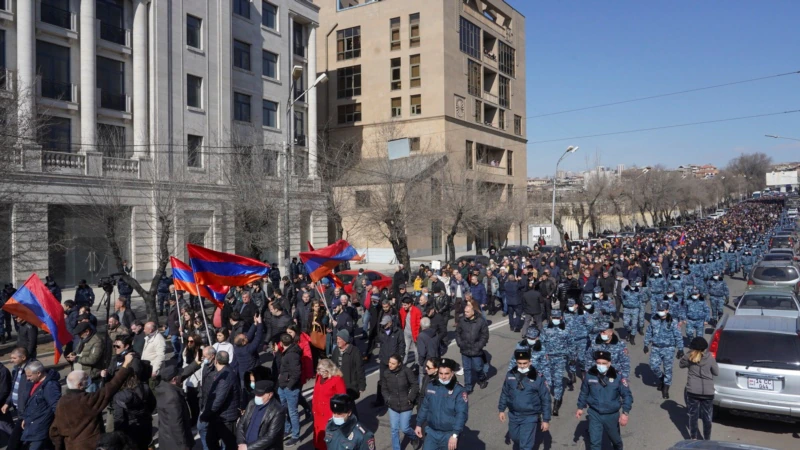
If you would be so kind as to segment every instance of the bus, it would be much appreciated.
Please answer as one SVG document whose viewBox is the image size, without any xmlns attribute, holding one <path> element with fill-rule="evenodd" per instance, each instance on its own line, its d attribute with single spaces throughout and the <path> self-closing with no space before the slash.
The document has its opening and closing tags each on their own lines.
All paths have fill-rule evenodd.
<svg viewBox="0 0 800 450">
<path fill-rule="evenodd" d="M 759 191 L 754 191 L 752 194 L 752 198 L 755 199 L 757 199 L 761 197 L 761 192 Z"/>
</svg>

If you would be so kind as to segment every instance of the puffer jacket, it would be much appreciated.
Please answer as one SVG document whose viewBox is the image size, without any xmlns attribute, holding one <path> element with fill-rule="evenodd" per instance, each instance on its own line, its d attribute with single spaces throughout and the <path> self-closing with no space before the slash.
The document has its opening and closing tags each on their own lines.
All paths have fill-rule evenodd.
<svg viewBox="0 0 800 450">
<path fill-rule="evenodd" d="M 280 366 L 278 377 L 278 387 L 288 389 L 298 389 L 301 387 L 300 382 L 302 371 L 302 352 L 300 348 L 297 344 L 293 344 L 285 349 L 281 357 Z"/>
<path fill-rule="evenodd" d="M 688 368 L 688 373 L 686 390 L 688 395 L 703 398 L 713 398 L 715 390 L 714 387 L 714 377 L 719 375 L 719 369 L 716 360 L 708 353 L 704 353 L 699 363 L 694 363 L 689 360 L 691 352 L 684 355 L 679 362 L 679 368 Z"/>
<path fill-rule="evenodd" d="M 400 365 L 396 371 L 388 370 L 381 371 L 381 389 L 387 405 L 390 409 L 396 412 L 403 412 L 412 410 L 419 395 L 419 386 L 416 377 L 410 368 Z"/>
<path fill-rule="evenodd" d="M 476 313 L 471 319 L 467 319 L 466 316 L 462 316 L 459 321 L 456 330 L 456 341 L 461 353 L 466 356 L 481 356 L 484 348 L 488 342 L 489 338 L 489 332 L 487 323 L 479 313 Z"/>
<path fill-rule="evenodd" d="M 381 365 L 386 366 L 390 357 L 394 354 L 398 354 L 405 359 L 405 341 L 403 333 L 397 326 L 393 326 L 390 333 L 387 336 L 385 330 L 379 330 L 378 340 L 380 345 L 378 357 Z"/>
<path fill-rule="evenodd" d="M 223 422 L 233 422 L 239 418 L 240 386 L 238 375 L 234 372 L 230 366 L 226 366 L 217 372 L 210 386 L 204 409 L 200 416 L 201 420 L 206 421 L 219 420 Z"/>
<path fill-rule="evenodd" d="M 248 450 L 283 450 L 284 424 L 287 418 L 285 411 L 282 407 L 278 398 L 272 398 L 267 404 L 263 406 L 266 410 L 259 425 L 258 440 L 252 443 L 247 443 L 246 438 L 248 429 L 252 420 L 255 409 L 259 407 L 252 401 L 248 404 L 244 414 L 237 424 L 235 432 L 237 444 L 245 444 Z"/>
<path fill-rule="evenodd" d="M 152 415 L 156 408 L 156 400 L 147 383 L 142 383 L 134 389 L 129 389 L 118 391 L 113 400 L 114 430 L 122 431 L 130 436 L 134 437 L 141 433 L 146 433 L 148 441 L 152 435 Z"/>
</svg>

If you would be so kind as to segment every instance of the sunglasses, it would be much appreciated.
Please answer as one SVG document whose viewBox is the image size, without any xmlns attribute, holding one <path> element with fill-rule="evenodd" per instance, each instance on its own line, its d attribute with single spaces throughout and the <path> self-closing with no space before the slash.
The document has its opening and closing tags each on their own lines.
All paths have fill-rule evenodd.
<svg viewBox="0 0 800 450">
<path fill-rule="evenodd" d="M 192 340 L 189 340 L 186 342 L 190 343 L 194 343 L 196 341 Z"/>
<path fill-rule="evenodd" d="M 114 345 L 113 347 L 116 349 L 121 349 L 124 347 L 121 345 Z"/>
</svg>

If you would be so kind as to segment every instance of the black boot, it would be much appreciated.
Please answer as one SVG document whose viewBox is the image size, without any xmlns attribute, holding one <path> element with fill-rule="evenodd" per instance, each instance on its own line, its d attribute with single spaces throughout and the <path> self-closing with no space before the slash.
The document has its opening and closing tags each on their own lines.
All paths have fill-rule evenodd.
<svg viewBox="0 0 800 450">
<path fill-rule="evenodd" d="M 630 341 L 631 345 L 635 346 L 635 333 L 632 333 L 630 336 Z"/>
<path fill-rule="evenodd" d="M 559 414 L 559 409 L 561 405 L 562 401 L 563 400 L 554 400 L 553 408 L 552 413 L 553 416 L 558 416 Z"/>
<path fill-rule="evenodd" d="M 670 386 L 665 384 L 662 390 L 662 398 L 665 399 L 669 399 L 669 390 Z"/>
<path fill-rule="evenodd" d="M 663 374 L 660 378 L 660 385 L 659 390 L 663 392 L 663 391 L 665 387 L 664 376 Z"/>
</svg>

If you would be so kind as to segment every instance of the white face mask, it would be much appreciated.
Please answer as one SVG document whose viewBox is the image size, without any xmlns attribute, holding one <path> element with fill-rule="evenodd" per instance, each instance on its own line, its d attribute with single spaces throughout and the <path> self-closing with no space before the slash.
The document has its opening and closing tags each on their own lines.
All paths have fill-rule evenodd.
<svg viewBox="0 0 800 450">
<path fill-rule="evenodd" d="M 344 424 L 345 422 L 345 418 L 339 417 L 335 417 L 335 415 L 332 419 L 333 423 L 338 426 L 340 426 Z"/>
<path fill-rule="evenodd" d="M 259 406 L 263 405 L 264 403 L 263 397 L 257 396 L 255 397 L 254 398 L 254 403 Z"/>
<path fill-rule="evenodd" d="M 714 281 L 715 280 L 719 280 L 719 277 L 717 276 L 713 276 Z"/>
<path fill-rule="evenodd" d="M 518 372 L 522 374 L 525 374 L 529 372 L 530 371 L 530 367 L 523 368 L 519 368 L 518 366 Z"/>
<path fill-rule="evenodd" d="M 658 315 L 661 317 L 665 317 L 667 313 L 666 311 L 658 311 Z"/>
<path fill-rule="evenodd" d="M 595 293 L 594 296 L 594 297 L 598 299 L 600 298 L 600 294 L 599 293 Z"/>
<path fill-rule="evenodd" d="M 667 297 L 671 299 L 674 297 L 674 294 L 667 294 Z"/>
<path fill-rule="evenodd" d="M 536 344 L 537 341 L 535 340 L 530 339 L 526 339 L 527 343 L 532 346 Z"/>
<path fill-rule="evenodd" d="M 699 296 L 697 295 L 692 295 L 692 298 L 695 300 L 699 299 Z"/>
<path fill-rule="evenodd" d="M 610 336 L 603 334 L 601 334 L 601 339 L 604 341 L 608 341 L 610 340 Z"/>
<path fill-rule="evenodd" d="M 610 366 L 602 365 L 598 365 L 596 366 L 597 368 L 599 373 L 604 374 L 608 371 L 609 367 Z"/>
<path fill-rule="evenodd" d="M 561 323 L 560 319 L 553 319 L 552 322 L 555 325 L 559 325 Z"/>
<path fill-rule="evenodd" d="M 446 385 L 451 381 L 449 380 L 444 380 L 440 378 L 438 380 L 440 384 L 445 385 Z"/>
<path fill-rule="evenodd" d="M 570 310 L 568 311 L 574 312 L 576 309 L 576 307 L 572 306 L 568 308 Z"/>
</svg>

